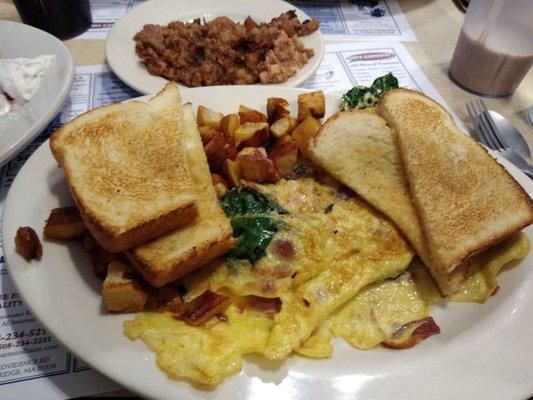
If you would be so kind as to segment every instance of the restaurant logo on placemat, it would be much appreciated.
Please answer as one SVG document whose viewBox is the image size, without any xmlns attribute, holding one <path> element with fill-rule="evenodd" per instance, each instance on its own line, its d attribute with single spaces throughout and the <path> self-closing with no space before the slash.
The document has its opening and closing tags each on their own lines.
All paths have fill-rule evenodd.
<svg viewBox="0 0 533 400">
<path fill-rule="evenodd" d="M 348 62 L 366 61 L 375 60 L 380 60 L 385 59 L 392 58 L 395 56 L 393 53 L 385 52 L 369 52 L 367 53 L 357 54 L 350 56 L 347 58 Z"/>
</svg>

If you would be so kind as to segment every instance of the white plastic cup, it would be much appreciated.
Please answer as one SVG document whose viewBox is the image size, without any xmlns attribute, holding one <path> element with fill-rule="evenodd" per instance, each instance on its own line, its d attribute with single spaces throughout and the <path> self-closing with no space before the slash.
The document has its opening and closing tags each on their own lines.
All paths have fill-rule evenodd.
<svg viewBox="0 0 533 400">
<path fill-rule="evenodd" d="M 528 72 L 533 62 L 533 0 L 470 0 L 465 21 L 452 58 L 449 72 L 452 79 L 463 87 L 480 94 L 499 96 L 504 96 L 512 94 Z"/>
</svg>

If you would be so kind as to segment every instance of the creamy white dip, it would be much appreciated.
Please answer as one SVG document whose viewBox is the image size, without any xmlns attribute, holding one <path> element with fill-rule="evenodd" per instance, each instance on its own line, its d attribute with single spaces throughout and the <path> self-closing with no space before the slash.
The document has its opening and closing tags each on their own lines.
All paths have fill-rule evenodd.
<svg viewBox="0 0 533 400">
<path fill-rule="evenodd" d="M 30 100 L 37 90 L 41 82 L 42 76 L 52 63 L 55 56 L 51 55 L 43 55 L 33 58 L 0 59 L 0 92 L 0 109 L 0 115 L 7 113 L 17 104 L 23 104 Z M 11 102 L 5 95 L 6 93 L 12 100 Z"/>
</svg>

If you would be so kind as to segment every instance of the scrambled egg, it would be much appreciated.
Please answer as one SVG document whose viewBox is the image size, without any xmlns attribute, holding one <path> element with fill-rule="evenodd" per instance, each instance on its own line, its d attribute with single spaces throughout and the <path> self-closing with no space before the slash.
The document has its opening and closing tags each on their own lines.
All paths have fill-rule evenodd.
<svg viewBox="0 0 533 400">
<path fill-rule="evenodd" d="M 504 265 L 512 261 L 524 258 L 530 250 L 530 241 L 524 233 L 520 232 L 472 258 L 469 262 L 470 276 L 462 285 L 458 292 L 448 297 L 442 297 L 436 284 L 425 267 L 419 261 L 414 261 L 407 272 L 396 279 L 378 282 L 369 286 L 333 314 L 295 351 L 300 354 L 314 358 L 330 357 L 332 350 L 330 340 L 334 337 L 341 337 L 354 347 L 362 349 L 370 349 L 382 343 L 399 346 L 408 341 L 412 333 L 429 315 L 430 306 L 435 303 L 447 301 L 477 302 L 482 303 L 498 291 L 496 277 Z"/>
<path fill-rule="evenodd" d="M 260 352 L 264 349 L 273 323 L 272 319 L 262 313 L 248 309 L 241 312 L 235 305 L 231 305 L 225 313 L 226 321 L 220 321 L 215 317 L 203 325 L 196 327 L 188 325 L 182 321 L 173 318 L 170 312 L 146 312 L 138 315 L 136 319 L 125 323 L 125 331 L 132 339 L 141 338 L 157 356 L 157 364 L 173 379 L 184 379 L 210 386 L 216 385 L 225 378 L 239 372 L 242 368 L 242 356 L 247 353 Z"/>
<path fill-rule="evenodd" d="M 230 296 L 232 303 L 221 319 L 213 318 L 204 325 L 194 327 L 174 318 L 167 312 L 146 312 L 138 314 L 134 321 L 125 322 L 125 332 L 131 339 L 142 338 L 157 356 L 157 363 L 171 378 L 188 380 L 205 385 L 213 386 L 241 370 L 243 354 L 259 353 L 270 359 L 278 360 L 286 358 L 293 351 L 305 356 L 316 358 L 329 357 L 333 351 L 330 341 L 333 337 L 341 337 L 356 348 L 369 349 L 382 343 L 401 346 L 428 317 L 431 304 L 438 301 L 484 301 L 497 289 L 496 274 L 507 261 L 524 257 L 530 248 L 526 235 L 518 234 L 477 257 L 471 264 L 473 275 L 463 286 L 463 290 L 450 299 L 442 298 L 427 271 L 415 262 L 411 263 L 414 253 L 395 228 L 359 199 L 344 195 L 334 183 L 320 183 L 310 178 L 289 181 L 283 180 L 273 185 L 257 185 L 256 189 L 272 197 L 289 212 L 285 215 L 277 215 L 279 231 L 266 249 L 266 256 L 252 265 L 246 260 L 231 261 L 217 260 L 181 281 L 187 290 L 186 298 L 194 298 L 208 289 Z M 263 298 L 280 298 L 281 310 L 272 316 L 246 306 L 246 299 L 251 295 Z"/>
</svg>

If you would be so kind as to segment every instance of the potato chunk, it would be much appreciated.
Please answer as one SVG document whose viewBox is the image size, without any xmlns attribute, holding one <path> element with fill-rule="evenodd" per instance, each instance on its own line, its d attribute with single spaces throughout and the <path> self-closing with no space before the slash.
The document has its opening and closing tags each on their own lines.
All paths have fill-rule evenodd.
<svg viewBox="0 0 533 400">
<path fill-rule="evenodd" d="M 259 147 L 268 142 L 270 136 L 269 131 L 269 127 L 268 123 L 264 122 L 247 122 L 242 124 L 236 129 L 234 133 L 235 139 L 235 144 L 237 148 L 248 147 Z"/>
<path fill-rule="evenodd" d="M 274 183 L 280 180 L 282 176 L 280 172 L 276 167 L 271 159 L 268 157 L 264 148 L 246 147 L 238 154 L 236 160 L 239 164 L 243 179 L 254 182 L 261 183 Z"/>
<path fill-rule="evenodd" d="M 305 158 L 310 159 L 310 146 L 313 140 L 321 126 L 320 122 L 314 118 L 310 116 L 303 120 L 291 133 L 292 138 L 296 141 L 298 148 L 300 152 Z"/>
<path fill-rule="evenodd" d="M 241 178 L 242 176 L 239 164 L 232 160 L 228 159 L 223 163 L 222 169 L 225 175 L 228 184 L 230 188 L 237 187 L 241 187 Z"/>
<path fill-rule="evenodd" d="M 197 112 L 197 124 L 199 127 L 208 126 L 218 129 L 220 128 L 220 124 L 222 117 L 223 119 L 223 114 L 203 106 L 199 106 Z"/>
<path fill-rule="evenodd" d="M 268 121 L 271 125 L 275 121 L 282 118 L 290 115 L 289 103 L 286 99 L 282 98 L 277 98 L 273 97 L 267 99 L 267 113 Z"/>
<path fill-rule="evenodd" d="M 86 226 L 79 213 L 78 209 L 75 207 L 63 207 L 61 208 L 56 208 L 52 210 L 50 215 L 46 222 L 44 229 L 44 236 L 48 238 L 55 239 L 70 240 L 82 237 L 86 230 Z"/>
<path fill-rule="evenodd" d="M 285 176 L 293 172 L 297 162 L 297 158 L 298 150 L 296 143 L 293 141 L 289 141 L 272 150 L 269 155 L 277 169 Z"/>
<path fill-rule="evenodd" d="M 280 146 L 285 143 L 290 142 L 295 142 L 291 135 L 287 135 L 275 139 L 272 143 L 271 149 L 274 149 Z"/>
<path fill-rule="evenodd" d="M 232 139 L 235 143 L 235 131 L 239 128 L 240 124 L 239 117 L 237 114 L 228 114 L 223 117 L 220 124 L 220 129 L 221 131 L 227 139 Z"/>
<path fill-rule="evenodd" d="M 148 298 L 148 293 L 135 279 L 128 275 L 128 268 L 126 264 L 117 261 L 109 263 L 107 276 L 103 284 L 103 294 L 104 302 L 108 311 L 116 313 L 126 313 L 139 312 L 143 310 Z"/>
<path fill-rule="evenodd" d="M 103 280 L 106 278 L 108 271 L 108 267 L 113 261 L 127 262 L 126 256 L 122 253 L 113 253 L 109 252 L 97 245 L 90 253 L 90 255 L 93 272 L 97 277 Z"/>
<path fill-rule="evenodd" d="M 323 117 L 325 113 L 325 97 L 323 91 L 317 91 L 313 92 L 298 95 L 298 121 L 302 121 L 306 118 L 310 116 L 317 118 Z"/>
<path fill-rule="evenodd" d="M 83 247 L 84 251 L 88 253 L 91 253 L 99 246 L 94 238 L 90 233 L 89 231 L 86 231 L 83 237 Z"/>
<path fill-rule="evenodd" d="M 238 114 L 240 119 L 240 123 L 243 124 L 249 122 L 267 122 L 267 116 L 260 112 L 242 105 L 240 105 Z"/>
<path fill-rule="evenodd" d="M 297 121 L 293 118 L 289 116 L 285 116 L 273 122 L 270 126 L 270 132 L 273 136 L 277 138 L 285 136 L 289 134 L 297 125 Z"/>
<path fill-rule="evenodd" d="M 208 161 L 208 163 L 212 171 L 219 171 L 226 159 L 231 159 L 235 157 L 236 153 L 236 149 L 234 145 L 227 140 L 221 132 L 217 132 L 217 133 L 209 142 L 204 148 Z"/>
<path fill-rule="evenodd" d="M 219 130 L 211 126 L 200 126 L 198 128 L 200 135 L 202 143 L 205 146 L 219 131 Z"/>
<path fill-rule="evenodd" d="M 211 174 L 212 182 L 216 192 L 217 196 L 219 199 L 223 197 L 228 191 L 228 184 L 225 179 L 221 175 L 217 174 Z"/>
</svg>

